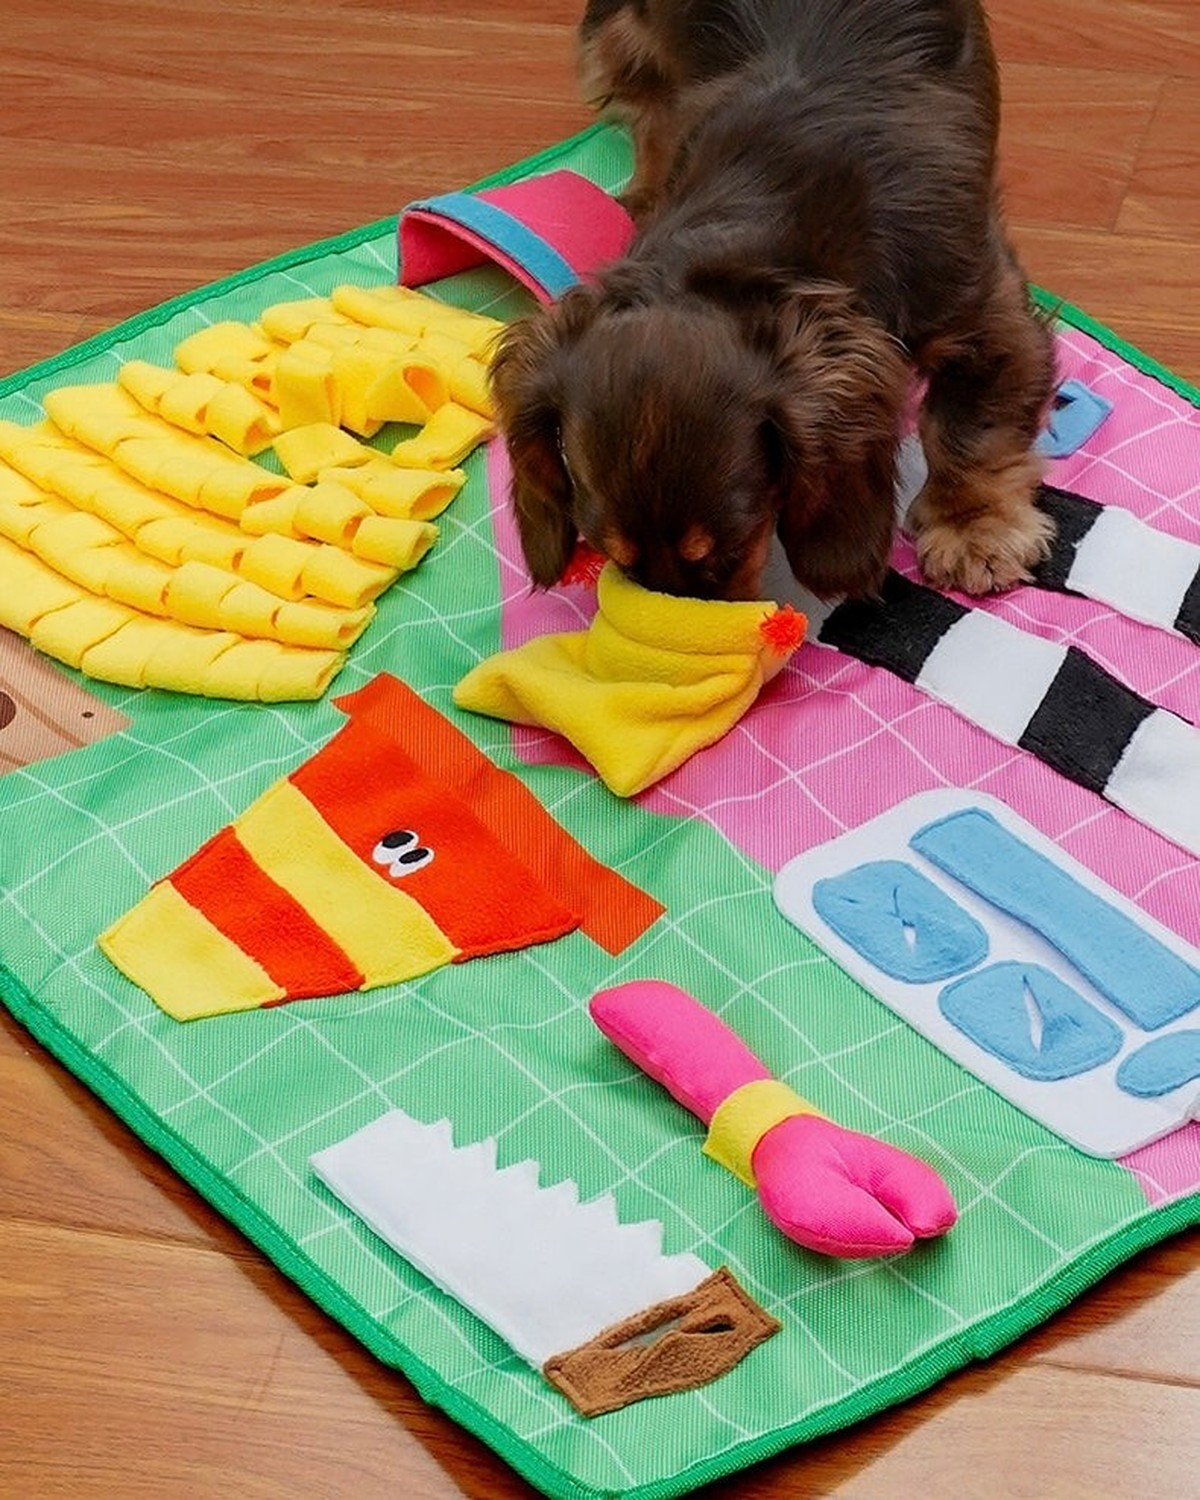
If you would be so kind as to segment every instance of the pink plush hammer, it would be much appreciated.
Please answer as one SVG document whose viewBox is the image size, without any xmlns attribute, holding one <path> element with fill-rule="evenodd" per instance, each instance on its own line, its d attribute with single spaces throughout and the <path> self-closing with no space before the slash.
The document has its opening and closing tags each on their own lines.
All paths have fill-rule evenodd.
<svg viewBox="0 0 1200 1500">
<path fill-rule="evenodd" d="M 908 1250 L 916 1239 L 939 1236 L 952 1226 L 958 1214 L 948 1189 L 934 1168 L 886 1142 L 845 1128 L 824 1117 L 779 1082 L 719 1018 L 679 988 L 660 980 L 636 980 L 596 993 L 588 1009 L 597 1026 L 619 1049 L 711 1129 L 704 1150 L 756 1188 L 766 1215 L 787 1237 L 812 1250 L 841 1257 L 865 1257 Z"/>
</svg>

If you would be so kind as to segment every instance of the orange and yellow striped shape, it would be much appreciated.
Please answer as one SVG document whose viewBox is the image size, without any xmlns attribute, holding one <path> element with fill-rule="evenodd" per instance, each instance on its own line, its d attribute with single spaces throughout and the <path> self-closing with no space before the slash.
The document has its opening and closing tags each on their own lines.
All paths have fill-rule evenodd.
<svg viewBox="0 0 1200 1500">
<path fill-rule="evenodd" d="M 261 796 L 100 936 L 99 945 L 112 962 L 173 1018 L 184 1020 L 411 980 L 444 964 L 552 940 L 579 926 L 610 952 L 620 951 L 662 913 L 658 903 L 589 856 L 548 814 L 516 778 L 499 770 L 454 727 L 401 682 L 385 674 L 337 702 L 350 720 L 322 750 Z"/>
</svg>

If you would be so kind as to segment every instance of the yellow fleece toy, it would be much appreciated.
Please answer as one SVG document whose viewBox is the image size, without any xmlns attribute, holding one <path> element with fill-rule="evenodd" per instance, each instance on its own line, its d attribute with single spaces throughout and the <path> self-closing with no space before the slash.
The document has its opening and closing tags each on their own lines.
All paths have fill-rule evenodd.
<svg viewBox="0 0 1200 1500">
<path fill-rule="evenodd" d="M 467 476 L 454 466 L 493 431 L 485 360 L 501 324 L 406 289 L 349 287 L 324 297 L 267 307 L 258 326 L 227 321 L 205 327 L 176 346 L 177 371 L 137 359 L 122 362 L 115 382 L 58 386 L 41 398 L 48 420 L 27 426 L 0 420 L 0 624 L 27 636 L 36 647 L 91 675 L 114 682 L 243 699 L 312 698 L 321 693 L 374 613 L 373 602 L 401 573 L 414 569 L 439 536 L 432 519 L 455 497 Z M 359 442 L 344 427 L 372 435 L 389 421 L 421 429 L 395 444 L 392 457 Z M 281 476 L 251 458 L 271 444 L 287 473 Z"/>
<path fill-rule="evenodd" d="M 459 707 L 510 721 L 549 728 L 567 738 L 590 762 L 606 785 L 619 796 L 632 796 L 673 771 L 697 751 L 717 741 L 734 726 L 804 638 L 805 616 L 770 602 L 698 601 L 650 592 L 631 582 L 610 562 L 598 577 L 598 611 L 587 631 L 543 636 L 485 660 L 458 683 L 453 696 Z"/>
</svg>

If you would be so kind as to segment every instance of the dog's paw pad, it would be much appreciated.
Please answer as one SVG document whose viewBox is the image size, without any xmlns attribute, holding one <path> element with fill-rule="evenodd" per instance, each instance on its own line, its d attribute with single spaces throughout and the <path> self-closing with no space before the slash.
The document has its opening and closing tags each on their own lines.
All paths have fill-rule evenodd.
<svg viewBox="0 0 1200 1500">
<path fill-rule="evenodd" d="M 1019 525 L 989 515 L 965 524 L 935 522 L 920 529 L 916 539 L 917 555 L 923 575 L 934 587 L 957 590 L 974 596 L 1004 591 L 1031 580 L 1033 568 L 1046 556 L 1053 533 L 1053 522 L 1033 509 Z"/>
</svg>

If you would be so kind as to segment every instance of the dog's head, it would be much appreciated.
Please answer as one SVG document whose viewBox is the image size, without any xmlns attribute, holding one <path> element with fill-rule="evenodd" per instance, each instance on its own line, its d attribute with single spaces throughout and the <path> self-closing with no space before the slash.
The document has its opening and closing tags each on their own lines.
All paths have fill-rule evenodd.
<svg viewBox="0 0 1200 1500">
<path fill-rule="evenodd" d="M 507 330 L 493 365 L 493 387 L 513 469 L 513 498 L 522 548 L 534 582 L 548 587 L 559 579 L 580 535 L 648 589 L 701 598 L 756 598 L 772 535 L 777 529 L 796 577 L 820 594 L 868 592 L 882 579 L 892 538 L 895 447 L 908 376 L 900 351 L 877 324 L 856 310 L 846 289 L 824 284 L 794 285 L 782 277 L 745 277 L 725 270 L 694 276 L 680 294 L 633 296 L 621 281 L 571 290 L 558 304 Z"/>
</svg>

